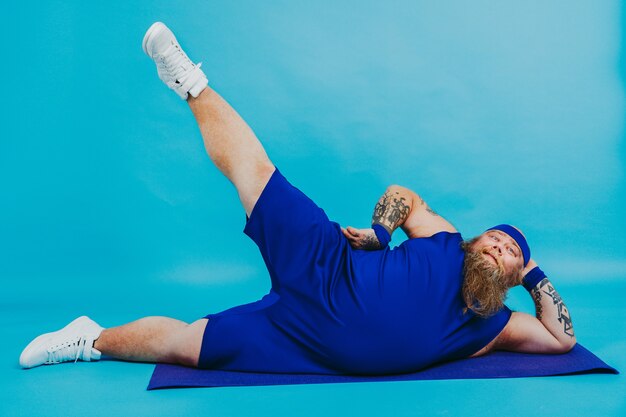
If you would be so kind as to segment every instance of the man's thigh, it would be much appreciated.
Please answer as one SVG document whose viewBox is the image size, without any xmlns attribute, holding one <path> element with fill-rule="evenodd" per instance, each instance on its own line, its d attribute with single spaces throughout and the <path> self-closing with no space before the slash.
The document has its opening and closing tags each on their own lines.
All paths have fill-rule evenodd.
<svg viewBox="0 0 626 417">
<path fill-rule="evenodd" d="M 239 175 L 233 175 L 233 182 L 237 189 L 238 194 L 247 216 L 251 216 L 250 215 L 259 198 L 275 170 L 274 165 L 270 162 L 263 164 L 257 164 L 245 171 L 242 170 L 243 173 Z"/>
<path fill-rule="evenodd" d="M 343 236 L 339 225 L 329 220 L 324 211 L 302 192 L 288 182 L 277 169 L 268 182 L 248 220 L 244 232 L 258 245 L 272 279 L 272 287 L 280 293 L 288 286 L 300 292 L 307 287 L 323 285 L 325 280 L 337 275 L 337 270 L 345 260 L 349 246 L 347 241 Z"/>
</svg>

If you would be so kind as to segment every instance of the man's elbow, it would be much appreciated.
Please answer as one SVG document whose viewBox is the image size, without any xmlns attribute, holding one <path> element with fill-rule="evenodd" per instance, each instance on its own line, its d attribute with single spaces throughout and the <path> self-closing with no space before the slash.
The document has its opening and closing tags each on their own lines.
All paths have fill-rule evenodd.
<svg viewBox="0 0 626 417">
<path fill-rule="evenodd" d="M 403 186 L 395 184 L 394 184 L 387 186 L 387 191 L 390 192 L 401 192 L 405 193 L 411 190 Z"/>
<path fill-rule="evenodd" d="M 412 201 L 419 199 L 419 195 L 412 190 L 406 187 L 397 184 L 393 184 L 388 186 L 386 192 L 393 194 L 399 194 L 399 196 L 407 199 Z"/>
<path fill-rule="evenodd" d="M 571 338 L 565 342 L 561 343 L 559 349 L 558 348 L 558 353 L 566 353 L 572 350 L 573 348 L 576 344 L 577 343 L 575 337 Z"/>
</svg>

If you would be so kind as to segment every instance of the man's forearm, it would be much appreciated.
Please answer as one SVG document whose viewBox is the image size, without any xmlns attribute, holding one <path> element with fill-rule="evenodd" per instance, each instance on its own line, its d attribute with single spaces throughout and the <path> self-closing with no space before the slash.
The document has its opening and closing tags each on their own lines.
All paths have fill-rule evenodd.
<svg viewBox="0 0 626 417">
<path fill-rule="evenodd" d="M 571 345 L 575 344 L 575 338 L 573 326 L 570 313 L 554 286 L 548 278 L 544 278 L 530 292 L 535 304 L 536 316 L 553 336 L 563 345 Z"/>
<path fill-rule="evenodd" d="M 375 207 L 372 217 L 372 225 L 378 224 L 384 227 L 391 236 L 394 230 L 403 224 L 406 220 L 411 212 L 413 201 L 413 195 L 409 190 L 399 186 L 390 186 L 380 198 Z"/>
</svg>

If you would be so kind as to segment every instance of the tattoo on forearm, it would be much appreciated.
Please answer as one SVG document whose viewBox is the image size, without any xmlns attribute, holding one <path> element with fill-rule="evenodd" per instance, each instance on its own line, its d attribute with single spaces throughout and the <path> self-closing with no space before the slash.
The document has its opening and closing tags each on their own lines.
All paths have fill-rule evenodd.
<svg viewBox="0 0 626 417">
<path fill-rule="evenodd" d="M 574 337 L 573 325 L 571 319 L 569 312 L 566 306 L 562 301 L 561 297 L 555 289 L 550 283 L 547 278 L 542 280 L 538 287 L 543 293 L 548 295 L 552 300 L 554 305 L 556 305 L 557 309 L 558 320 L 563 326 L 564 333 L 570 336 L 570 337 Z M 546 287 L 546 289 L 542 288 Z"/>
<path fill-rule="evenodd" d="M 362 243 L 362 249 L 371 250 L 380 249 L 381 245 L 378 239 L 375 234 L 373 236 L 369 236 L 369 235 L 364 237 Z"/>
<path fill-rule="evenodd" d="M 376 204 L 372 218 L 372 224 L 380 224 L 388 228 L 392 231 L 405 221 L 410 212 L 410 206 L 406 204 L 406 198 L 400 196 L 400 192 L 394 192 L 394 193 L 387 191 Z"/>
<path fill-rule="evenodd" d="M 539 286 L 535 286 L 532 290 L 532 297 L 534 301 L 535 304 L 536 314 L 537 319 L 541 320 L 542 318 L 542 310 L 541 299 L 542 297 L 540 289 L 539 291 Z"/>
</svg>

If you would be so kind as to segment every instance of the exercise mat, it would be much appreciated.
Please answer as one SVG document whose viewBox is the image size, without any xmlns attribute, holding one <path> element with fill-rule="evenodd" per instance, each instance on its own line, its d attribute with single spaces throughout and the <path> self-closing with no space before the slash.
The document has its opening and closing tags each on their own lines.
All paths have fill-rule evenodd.
<svg viewBox="0 0 626 417">
<path fill-rule="evenodd" d="M 578 343 L 569 353 L 557 355 L 517 353 L 512 352 L 498 351 L 480 357 L 460 360 L 439 364 L 413 373 L 378 376 L 258 373 L 211 370 L 204 370 L 181 366 L 165 364 L 160 364 L 156 366 L 148 386 L 148 390 L 165 388 L 186 387 L 210 387 L 278 385 L 330 383 L 394 381 L 454 379 L 510 378 L 598 373 L 620 373 Z"/>
</svg>

